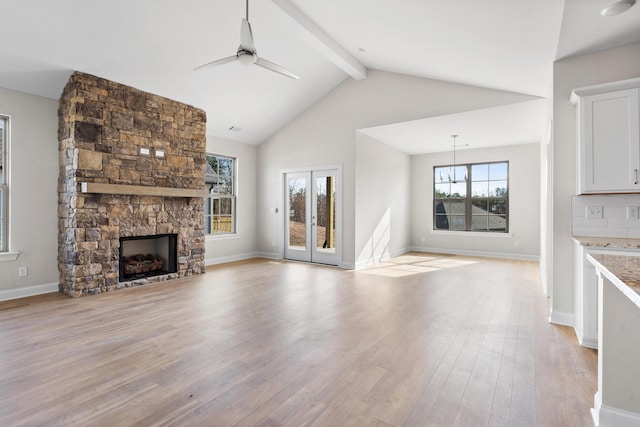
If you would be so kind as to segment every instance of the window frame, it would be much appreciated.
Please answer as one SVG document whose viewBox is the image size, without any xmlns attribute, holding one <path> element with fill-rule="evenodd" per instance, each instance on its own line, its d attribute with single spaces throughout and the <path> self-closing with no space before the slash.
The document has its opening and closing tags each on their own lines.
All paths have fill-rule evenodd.
<svg viewBox="0 0 640 427">
<path fill-rule="evenodd" d="M 8 219 L 9 211 L 8 207 L 9 199 L 8 195 L 9 191 L 9 155 L 10 133 L 10 117 L 6 115 L 0 115 L 0 120 L 3 124 L 0 139 L 0 253 L 9 253 L 9 217 Z"/>
<path fill-rule="evenodd" d="M 508 160 L 483 162 L 455 164 L 455 170 L 463 172 L 465 188 L 465 196 L 453 197 L 450 190 L 448 197 L 437 197 L 437 184 L 447 183 L 454 183 L 449 178 L 440 180 L 437 174 L 438 170 L 454 168 L 454 164 L 433 166 L 432 228 L 436 232 L 456 232 L 490 234 L 508 234 L 510 227 L 509 211 L 510 175 L 510 168 Z M 478 197 L 473 195 L 473 183 L 485 182 L 506 182 L 506 190 L 502 196 L 491 195 L 489 190 L 486 196 Z M 482 199 L 486 200 L 487 229 L 474 228 L 474 217 L 484 216 L 473 213 L 474 202 Z M 455 215 L 450 212 L 443 215 L 442 212 L 438 212 L 438 205 L 446 200 L 450 202 L 456 200 L 464 203 L 464 215 Z M 502 204 L 503 210 L 495 214 L 502 216 L 505 221 L 504 229 L 491 229 L 489 223 L 491 212 L 489 207 L 492 200 L 497 207 Z M 490 165 L 498 165 L 503 163 L 506 168 L 506 178 L 491 179 L 489 175 Z M 474 181 L 473 172 L 474 167 L 487 165 L 487 178 Z M 453 216 L 464 217 L 464 228 L 450 228 L 448 219 Z M 447 227 L 438 228 L 438 224 L 443 218 L 447 218 Z M 460 176 L 457 171 L 455 176 Z"/>
<path fill-rule="evenodd" d="M 228 236 L 237 234 L 237 218 L 236 213 L 237 191 L 237 158 L 232 156 L 216 154 L 217 153 L 206 153 L 206 160 L 207 166 L 212 166 L 209 162 L 209 158 L 213 157 L 218 159 L 231 160 L 231 174 L 227 174 L 221 173 L 220 162 L 216 162 L 217 167 L 217 171 L 212 175 L 213 179 L 221 179 L 218 183 L 229 179 L 228 192 L 215 192 L 217 183 L 207 179 L 207 173 L 205 173 L 205 185 L 209 190 L 209 195 L 205 198 L 204 221 L 205 219 L 204 230 L 206 237 Z M 229 230 L 222 230 L 223 226 L 222 218 L 229 218 L 230 222 Z M 224 214 L 220 212 L 220 208 L 223 204 L 227 204 L 229 212 Z"/>
</svg>

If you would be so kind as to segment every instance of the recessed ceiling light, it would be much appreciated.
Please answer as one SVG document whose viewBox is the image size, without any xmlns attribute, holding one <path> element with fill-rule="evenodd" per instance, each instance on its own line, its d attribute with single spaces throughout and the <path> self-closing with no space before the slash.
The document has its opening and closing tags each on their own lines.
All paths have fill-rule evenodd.
<svg viewBox="0 0 640 427">
<path fill-rule="evenodd" d="M 602 9 L 600 13 L 603 16 L 613 16 L 618 15 L 626 11 L 636 4 L 636 0 L 619 0 Z"/>
<path fill-rule="evenodd" d="M 233 126 L 229 127 L 229 130 L 235 132 L 240 132 L 241 130 L 241 128 L 237 126 Z"/>
</svg>

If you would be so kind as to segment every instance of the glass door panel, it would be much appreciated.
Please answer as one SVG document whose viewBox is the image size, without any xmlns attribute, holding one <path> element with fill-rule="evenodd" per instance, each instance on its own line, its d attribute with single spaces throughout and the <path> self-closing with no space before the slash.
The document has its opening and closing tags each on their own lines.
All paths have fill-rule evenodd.
<svg viewBox="0 0 640 427">
<path fill-rule="evenodd" d="M 316 203 L 315 214 L 316 239 L 315 246 L 315 251 L 327 254 L 335 254 L 336 250 L 335 239 L 336 230 L 335 215 L 335 176 L 320 176 L 315 178 L 315 188 L 316 192 L 315 199 Z"/>
<path fill-rule="evenodd" d="M 306 246 L 306 183 L 304 178 L 293 178 L 289 180 L 289 248 L 292 248 L 304 250 Z"/>
<path fill-rule="evenodd" d="M 311 241 L 310 236 L 311 228 L 309 222 L 310 217 L 309 213 L 310 209 L 308 196 L 310 181 L 309 173 L 294 173 L 286 175 L 286 216 L 285 231 L 286 237 L 285 258 L 303 261 L 311 261 L 311 252 L 309 246 Z"/>
</svg>

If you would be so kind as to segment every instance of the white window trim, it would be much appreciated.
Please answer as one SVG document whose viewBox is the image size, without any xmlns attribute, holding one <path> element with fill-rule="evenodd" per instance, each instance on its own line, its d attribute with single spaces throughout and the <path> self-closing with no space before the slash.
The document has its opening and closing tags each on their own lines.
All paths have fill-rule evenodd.
<svg viewBox="0 0 640 427">
<path fill-rule="evenodd" d="M 221 157 L 225 158 L 232 159 L 233 163 L 232 180 L 232 196 L 223 196 L 223 198 L 230 198 L 232 201 L 232 211 L 231 215 L 233 227 L 233 231 L 231 232 L 206 234 L 206 224 L 205 227 L 205 240 L 218 240 L 238 238 L 237 209 L 237 204 L 238 196 L 237 198 L 238 161 L 237 157 L 229 155 L 214 153 L 205 153 L 205 156 Z M 210 203 L 211 201 L 211 194 L 204 199 L 205 204 Z M 205 214 L 205 220 L 214 215 L 212 214 L 208 216 Z M 206 206 L 205 211 L 206 213 Z"/>
<path fill-rule="evenodd" d="M 461 230 L 454 230 L 438 228 L 435 228 L 436 222 L 435 202 L 436 198 L 435 187 L 437 183 L 435 177 L 436 168 L 440 168 L 456 166 L 466 166 L 468 172 L 472 166 L 479 165 L 505 163 L 507 166 L 507 185 L 510 186 L 510 165 L 508 160 L 501 160 L 499 161 L 475 162 L 464 162 L 459 164 L 434 166 L 433 169 L 432 180 L 433 178 L 432 187 L 433 191 L 432 196 L 432 209 L 435 209 L 432 213 L 432 223 L 431 234 L 464 235 L 499 235 L 508 237 L 512 237 L 510 218 L 510 212 L 509 208 L 510 198 L 508 191 L 506 196 L 507 210 L 506 216 L 507 226 L 507 231 L 504 232 L 500 231 L 476 230 L 471 229 Z M 465 203 L 471 203 L 473 199 L 471 195 L 467 194 L 465 198 Z M 475 181 L 473 181 L 473 176 L 468 180 L 465 174 L 465 182 L 468 186 Z"/>
<path fill-rule="evenodd" d="M 239 239 L 240 237 L 236 231 L 235 233 L 215 234 L 208 234 L 205 236 L 206 240 L 226 240 Z"/>
<path fill-rule="evenodd" d="M 0 262 L 10 261 L 14 261 L 18 259 L 20 252 L 0 252 Z"/>
<path fill-rule="evenodd" d="M 1 246 L 0 255 L 9 251 L 8 244 L 8 189 L 8 185 L 0 183 L 0 231 L 2 235 L 0 242 L 0 248 Z M 4 169 L 8 171 L 8 168 Z"/>
<path fill-rule="evenodd" d="M 11 118 L 7 115 L 0 115 L 1 119 L 5 120 L 5 126 L 3 140 L 3 170 L 4 182 L 0 181 L 0 199 L 1 210 L 0 215 L 0 228 L 2 236 L 0 243 L 0 256 L 0 261 L 12 261 L 18 258 L 19 252 L 10 252 L 9 237 L 10 233 L 9 218 L 9 186 L 10 158 L 11 126 Z"/>
</svg>

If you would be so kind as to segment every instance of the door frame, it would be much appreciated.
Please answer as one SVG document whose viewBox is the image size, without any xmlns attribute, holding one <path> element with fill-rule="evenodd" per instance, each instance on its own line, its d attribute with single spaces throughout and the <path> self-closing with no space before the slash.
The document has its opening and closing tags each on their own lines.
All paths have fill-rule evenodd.
<svg viewBox="0 0 640 427">
<path fill-rule="evenodd" d="M 300 173 L 308 173 L 312 176 L 314 172 L 336 171 L 336 184 L 335 189 L 337 206 L 335 215 L 336 229 L 336 254 L 337 266 L 342 267 L 343 261 L 343 235 L 342 231 L 343 213 L 343 202 L 342 198 L 343 178 L 343 168 L 342 164 L 327 165 L 308 167 L 280 169 L 280 188 L 279 195 L 280 199 L 279 204 L 283 213 L 281 220 L 279 221 L 278 234 L 281 244 L 279 255 L 280 259 L 285 259 L 286 245 L 286 232 L 285 228 L 287 211 L 286 211 L 288 195 L 285 194 L 287 190 L 287 184 L 286 180 L 287 174 Z M 332 264 L 321 264 L 324 265 L 334 265 Z"/>
</svg>

